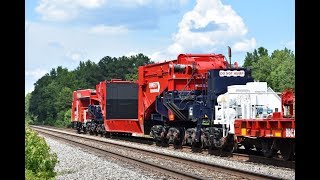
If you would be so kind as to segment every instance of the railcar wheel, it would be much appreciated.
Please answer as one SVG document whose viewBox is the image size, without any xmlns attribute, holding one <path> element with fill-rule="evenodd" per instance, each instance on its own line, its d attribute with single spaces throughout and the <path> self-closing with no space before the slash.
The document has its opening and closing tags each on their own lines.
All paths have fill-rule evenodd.
<svg viewBox="0 0 320 180">
<path fill-rule="evenodd" d="M 212 145 L 210 146 L 209 146 L 208 150 L 208 154 L 218 156 L 220 156 L 222 152 L 221 148 L 217 148 Z"/>
<path fill-rule="evenodd" d="M 156 146 L 161 146 L 162 142 L 159 140 L 155 140 L 156 144 Z"/>
<path fill-rule="evenodd" d="M 169 145 L 168 140 L 166 138 L 162 138 L 159 140 L 155 140 L 156 144 L 156 146 L 164 147 L 168 147 Z"/>
<path fill-rule="evenodd" d="M 261 152 L 262 150 L 262 148 L 260 147 L 255 147 L 255 148 L 257 152 Z"/>
<path fill-rule="evenodd" d="M 101 128 L 101 137 L 105 136 L 106 133 L 105 128 L 102 123 Z"/>
<path fill-rule="evenodd" d="M 220 156 L 228 157 L 233 155 L 233 152 L 237 150 L 238 148 L 238 146 L 236 142 L 229 142 L 222 150 L 222 152 Z"/>
<path fill-rule="evenodd" d="M 181 149 L 182 147 L 182 142 L 179 138 L 178 141 L 176 138 L 173 143 L 174 150 L 175 149 Z"/>
<path fill-rule="evenodd" d="M 82 125 L 80 122 L 77 122 L 77 127 L 76 125 L 77 131 L 77 133 L 80 134 L 81 133 Z"/>
<path fill-rule="evenodd" d="M 262 141 L 262 152 L 264 156 L 269 158 L 273 157 L 276 152 L 276 150 L 272 149 L 272 145 L 273 141 L 271 140 L 266 140 Z"/>
<path fill-rule="evenodd" d="M 174 138 L 173 145 L 174 149 L 181 149 L 183 144 L 183 140 L 185 135 L 184 130 L 183 128 L 179 128 L 179 129 L 176 133 Z"/>
<path fill-rule="evenodd" d="M 246 152 L 248 153 L 253 149 L 253 145 L 245 143 L 246 144 L 243 144 L 244 147 Z"/>
<path fill-rule="evenodd" d="M 223 146 L 222 151 L 223 151 L 222 156 L 232 156 L 232 153 L 238 149 L 238 145 L 236 141 L 234 136 L 233 135 L 229 135 L 226 137 L 226 141 Z"/>
<path fill-rule="evenodd" d="M 293 148 L 293 143 L 289 141 L 283 141 L 282 143 L 281 141 L 280 148 L 280 152 L 283 159 L 287 161 L 292 160 L 294 155 Z"/>
<path fill-rule="evenodd" d="M 200 140 L 200 142 L 193 142 L 192 145 L 192 152 L 198 153 L 202 152 L 203 148 L 203 144 Z"/>
<path fill-rule="evenodd" d="M 109 132 L 105 132 L 104 135 L 106 138 L 110 138 L 110 133 Z"/>
<path fill-rule="evenodd" d="M 169 143 L 167 138 L 163 137 L 161 139 L 161 146 L 164 147 L 169 147 Z"/>
</svg>

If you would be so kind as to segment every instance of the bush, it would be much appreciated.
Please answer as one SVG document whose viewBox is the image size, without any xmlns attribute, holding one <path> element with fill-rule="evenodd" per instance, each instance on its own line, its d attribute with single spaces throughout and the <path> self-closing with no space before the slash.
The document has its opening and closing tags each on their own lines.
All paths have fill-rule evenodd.
<svg viewBox="0 0 320 180">
<path fill-rule="evenodd" d="M 25 179 L 28 180 L 32 180 L 37 178 L 37 175 L 36 177 L 35 172 L 34 174 L 31 170 L 25 169 Z"/>
<path fill-rule="evenodd" d="M 46 143 L 44 139 L 44 138 L 38 136 L 36 132 L 32 130 L 27 126 L 26 125 L 25 132 L 26 132 L 25 137 L 25 175 L 26 179 L 50 179 L 55 177 L 56 173 L 55 171 L 54 173 L 54 168 L 57 162 L 58 162 L 56 153 L 50 153 L 50 148 Z"/>
</svg>

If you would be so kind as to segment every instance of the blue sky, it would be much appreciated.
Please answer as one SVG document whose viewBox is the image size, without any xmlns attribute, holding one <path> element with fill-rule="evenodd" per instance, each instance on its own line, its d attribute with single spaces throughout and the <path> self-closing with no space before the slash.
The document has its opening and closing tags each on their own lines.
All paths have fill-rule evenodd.
<svg viewBox="0 0 320 180">
<path fill-rule="evenodd" d="M 154 61 L 159 62 L 176 58 L 181 53 L 214 53 L 227 55 L 227 46 L 232 47 L 232 62 L 237 61 L 241 66 L 247 52 L 251 52 L 256 48 L 263 46 L 271 53 L 274 49 L 282 49 L 286 47 L 294 51 L 295 43 L 295 5 L 293 0 L 261 0 L 257 1 L 251 0 L 198 0 L 194 1 L 188 0 L 26 0 L 25 29 L 25 94 L 32 91 L 37 80 L 52 69 L 61 66 L 72 70 L 78 66 L 80 61 L 90 60 L 97 62 L 105 56 L 118 57 L 124 55 L 128 56 L 143 53 Z"/>
</svg>

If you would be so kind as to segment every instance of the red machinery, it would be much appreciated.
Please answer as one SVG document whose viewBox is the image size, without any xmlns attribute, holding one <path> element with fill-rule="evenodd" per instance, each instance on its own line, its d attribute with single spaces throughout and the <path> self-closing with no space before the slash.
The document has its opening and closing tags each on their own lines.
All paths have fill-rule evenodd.
<svg viewBox="0 0 320 180">
<path fill-rule="evenodd" d="M 228 85 L 237 84 L 244 84 L 249 81 L 253 81 L 251 75 L 251 70 L 237 67 L 233 69 L 222 54 L 179 54 L 177 60 L 149 65 L 139 67 L 139 87 L 138 110 L 139 122 L 144 124 L 145 134 L 150 134 L 159 145 L 167 146 L 171 142 L 175 148 L 181 148 L 181 146 L 187 144 L 192 145 L 193 151 L 197 151 L 205 146 L 224 147 L 220 142 L 222 130 L 222 126 L 213 127 L 214 107 L 218 95 L 225 92 Z M 213 131 L 219 131 L 217 134 Z M 233 144 L 228 142 L 224 144 Z M 213 135 L 214 133 L 219 135 Z"/>
<path fill-rule="evenodd" d="M 261 149 L 265 156 L 272 157 L 279 149 L 284 159 L 289 160 L 293 158 L 295 150 L 295 130 L 294 105 L 294 92 L 290 89 L 282 92 L 281 97 L 281 106 L 282 112 L 273 112 L 271 116 L 261 119 L 236 119 L 234 123 L 235 130 L 235 134 L 237 137 L 239 143 L 244 145 L 247 148 L 252 148 L 253 144 L 257 149 Z"/>
<path fill-rule="evenodd" d="M 103 122 L 105 131 L 110 132 L 117 132 L 128 133 L 143 134 L 143 123 L 140 124 L 137 117 L 138 105 L 138 86 L 136 82 L 130 81 L 123 81 L 119 79 L 113 79 L 110 81 L 103 81 L 96 85 L 97 95 L 100 103 L 101 111 L 103 118 Z"/>
<path fill-rule="evenodd" d="M 222 54 L 180 54 L 176 60 L 160 63 L 153 64 L 139 67 L 139 111 L 138 113 L 139 117 L 139 121 L 142 125 L 144 119 L 149 120 L 151 117 L 151 113 L 155 111 L 155 105 L 156 97 L 163 93 L 165 91 L 183 91 L 198 90 L 206 88 L 203 84 L 204 79 L 208 70 L 213 69 L 223 69 L 227 68 L 228 64 L 225 58 Z M 174 120 L 173 115 L 171 119 L 169 120 Z M 193 79 L 193 81 L 189 80 Z"/>
<path fill-rule="evenodd" d="M 176 60 L 153 64 L 139 67 L 139 83 L 128 81 L 123 81 L 118 79 L 114 79 L 110 81 L 103 81 L 96 85 L 96 94 L 87 98 L 93 100 L 91 101 L 87 100 L 87 103 L 83 106 L 89 106 L 89 112 L 95 116 L 99 116 L 100 117 L 95 126 L 90 123 L 83 126 L 93 130 L 94 132 L 98 128 L 100 132 L 117 132 L 141 135 L 145 134 L 149 134 L 152 123 L 148 127 L 144 126 L 146 121 L 150 121 L 152 113 L 156 113 L 156 106 L 155 104 L 157 96 L 161 95 L 165 91 L 179 91 L 183 90 L 185 91 L 205 89 L 204 82 L 207 71 L 211 69 L 225 69 L 228 65 L 223 55 L 219 54 L 180 54 Z M 172 122 L 175 119 L 174 114 L 170 111 L 166 113 Z M 78 90 L 79 93 L 85 90 Z M 100 110 L 95 109 L 100 107 Z M 85 121 L 78 121 L 82 123 Z M 104 123 L 103 127 L 100 126 Z"/>
<path fill-rule="evenodd" d="M 257 95 L 250 101 L 245 97 L 250 95 L 249 91 L 256 89 L 259 94 L 262 87 L 268 95 L 266 82 L 255 83 L 252 77 L 250 68 L 238 68 L 236 62 L 233 67 L 227 62 L 222 54 L 180 54 L 176 60 L 140 66 L 138 72 L 138 82 L 126 81 L 115 79 L 108 81 L 103 81 L 96 85 L 96 90 L 78 90 L 73 93 L 72 116 L 72 122 L 76 125 L 78 132 L 82 131 L 104 135 L 112 133 L 135 135 L 149 135 L 160 145 L 173 144 L 175 148 L 179 148 L 183 145 L 191 145 L 194 152 L 205 147 L 209 148 L 210 152 L 220 152 L 220 150 L 233 152 L 237 144 L 250 148 L 254 147 L 263 151 L 265 155 L 271 156 L 275 150 L 280 150 L 286 159 L 290 159 L 294 151 L 295 123 L 293 114 L 294 98 L 292 91 L 285 91 L 282 95 L 282 113 L 275 111 L 272 117 L 263 116 L 258 111 L 262 110 L 268 112 L 269 103 L 264 102 L 269 98 L 264 98 L 264 95 Z M 280 108 L 280 99 L 277 95 L 275 104 Z"/>
<path fill-rule="evenodd" d="M 91 104 L 96 104 L 98 103 L 96 97 L 96 90 L 92 89 L 83 89 L 85 90 L 81 90 L 73 91 L 72 102 L 72 106 L 71 117 L 72 127 L 77 128 L 78 132 L 80 132 L 84 123 L 85 125 L 87 121 L 91 121 L 92 117 L 90 113 L 88 113 L 88 106 Z M 86 128 L 83 129 L 86 130 Z"/>
<path fill-rule="evenodd" d="M 78 90 L 73 92 L 72 115 L 71 121 L 77 129 L 79 133 L 82 129 L 85 133 L 88 131 L 92 134 L 97 134 L 106 135 L 111 132 L 128 133 L 135 133 L 142 134 L 144 129 L 140 125 L 137 118 L 138 102 L 137 98 L 138 92 L 138 87 L 137 83 L 130 81 L 124 81 L 117 79 L 113 79 L 110 81 L 103 81 L 96 85 L 96 90 L 89 89 L 83 90 Z"/>
</svg>

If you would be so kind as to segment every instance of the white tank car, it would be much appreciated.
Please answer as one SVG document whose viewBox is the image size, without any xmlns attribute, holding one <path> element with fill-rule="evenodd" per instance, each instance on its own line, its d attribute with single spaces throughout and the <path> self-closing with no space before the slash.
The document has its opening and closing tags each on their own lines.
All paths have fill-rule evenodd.
<svg viewBox="0 0 320 180">
<path fill-rule="evenodd" d="M 227 92 L 218 96 L 217 101 L 218 105 L 215 106 L 215 117 L 214 124 L 224 124 L 227 129 L 224 130 L 224 137 L 228 134 L 234 134 L 234 119 L 254 119 L 265 118 L 273 112 L 281 110 L 281 99 L 271 88 L 267 86 L 267 82 L 249 82 L 244 85 L 236 85 L 228 86 Z"/>
</svg>

